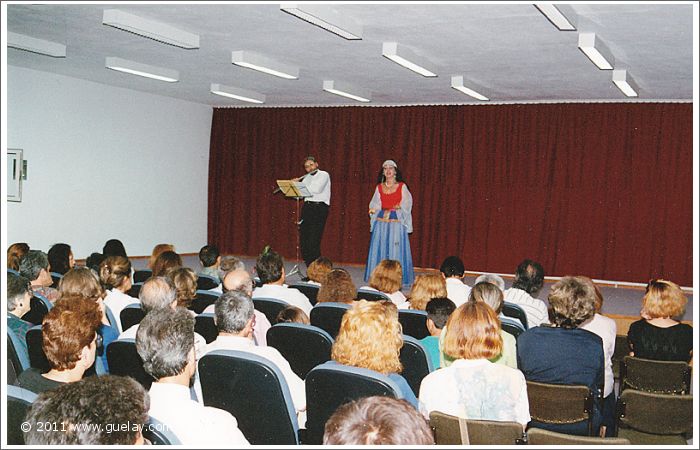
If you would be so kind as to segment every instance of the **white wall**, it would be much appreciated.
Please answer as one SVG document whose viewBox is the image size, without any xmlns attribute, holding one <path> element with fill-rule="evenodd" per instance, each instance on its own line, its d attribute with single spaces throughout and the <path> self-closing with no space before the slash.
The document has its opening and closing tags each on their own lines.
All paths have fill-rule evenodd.
<svg viewBox="0 0 700 450">
<path fill-rule="evenodd" d="M 31 248 L 47 251 L 54 242 L 65 242 L 72 246 L 76 259 L 84 258 L 94 251 L 100 252 L 105 241 L 111 238 L 121 239 L 130 256 L 149 255 L 155 243 L 173 243 L 179 253 L 197 252 L 206 243 L 208 158 L 212 107 L 95 83 L 59 75 L 7 66 L 7 143 L 9 148 L 21 148 L 28 163 L 28 179 L 23 182 L 21 203 L 7 202 L 7 243 L 27 242 Z"/>
</svg>

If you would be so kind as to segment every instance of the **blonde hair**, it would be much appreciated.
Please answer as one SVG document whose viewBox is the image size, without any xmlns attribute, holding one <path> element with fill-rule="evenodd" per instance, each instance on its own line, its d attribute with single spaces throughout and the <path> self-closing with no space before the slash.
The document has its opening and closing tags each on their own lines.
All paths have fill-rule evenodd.
<svg viewBox="0 0 700 450">
<path fill-rule="evenodd" d="M 196 297 L 197 283 L 197 276 L 192 269 L 184 267 L 175 267 L 168 270 L 165 276 L 171 279 L 174 285 L 176 290 L 177 306 L 188 308 Z"/>
<path fill-rule="evenodd" d="M 457 359 L 492 359 L 501 354 L 503 346 L 500 321 L 492 308 L 483 302 L 470 301 L 463 304 L 452 313 L 446 324 L 446 332 L 443 344 L 443 351 L 447 356 Z"/>
<path fill-rule="evenodd" d="M 642 314 L 650 319 L 654 318 L 677 317 L 684 314 L 687 302 L 687 298 L 678 285 L 670 281 L 659 279 L 657 280 L 650 280 L 645 294 L 642 300 Z"/>
<path fill-rule="evenodd" d="M 369 281 L 369 285 L 373 288 L 381 292 L 391 294 L 400 290 L 402 283 L 402 268 L 400 262 L 395 260 L 385 259 L 380 262 L 374 269 L 371 274 Z"/>
<path fill-rule="evenodd" d="M 433 298 L 443 298 L 447 296 L 446 282 L 442 274 L 425 274 L 417 276 L 408 296 L 408 300 L 413 310 L 425 310 L 428 302 Z"/>
<path fill-rule="evenodd" d="M 149 269 L 153 269 L 154 263 L 155 265 L 156 260 L 160 254 L 166 251 L 170 251 L 175 252 L 175 247 L 171 244 L 158 244 L 154 247 L 147 266 Z"/>
<path fill-rule="evenodd" d="M 60 280 L 58 286 L 59 294 L 59 298 L 77 296 L 97 301 L 104 298 L 105 292 L 100 282 L 92 271 L 86 267 L 76 267 L 65 273 Z"/>
<path fill-rule="evenodd" d="M 310 280 L 318 283 L 322 283 L 324 278 L 333 268 L 332 262 L 327 258 L 323 257 L 319 257 L 314 261 L 310 264 L 307 270 L 307 276 Z"/>
<path fill-rule="evenodd" d="M 335 302 L 348 303 L 354 301 L 357 294 L 357 290 L 348 272 L 344 269 L 334 269 L 326 275 L 318 292 L 317 299 L 317 303 L 330 302 Z"/>
<path fill-rule="evenodd" d="M 469 301 L 479 301 L 483 302 L 492 308 L 497 315 L 501 313 L 503 306 L 504 298 L 503 291 L 494 284 L 487 282 L 479 282 L 481 283 L 476 283 L 470 292 L 469 297 Z"/>
<path fill-rule="evenodd" d="M 398 319 L 398 309 L 390 302 L 369 302 L 365 300 L 359 300 L 344 315 L 341 322 L 340 330 L 332 347 L 331 358 L 341 364 L 373 370 L 385 374 L 402 372 L 402 365 L 399 359 L 399 353 L 403 344 L 402 329 Z"/>
</svg>

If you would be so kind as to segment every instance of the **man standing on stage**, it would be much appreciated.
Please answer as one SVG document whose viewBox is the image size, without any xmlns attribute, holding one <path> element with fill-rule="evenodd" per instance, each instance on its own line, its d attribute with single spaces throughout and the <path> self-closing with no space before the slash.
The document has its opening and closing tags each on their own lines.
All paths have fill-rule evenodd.
<svg viewBox="0 0 700 450">
<path fill-rule="evenodd" d="M 313 196 L 305 198 L 301 215 L 300 230 L 300 241 L 302 257 L 307 267 L 321 255 L 320 246 L 330 204 L 331 184 L 328 172 L 320 170 L 315 157 L 307 156 L 304 161 L 304 167 L 307 174 L 302 177 L 294 179 L 294 181 L 301 181 Z"/>
</svg>

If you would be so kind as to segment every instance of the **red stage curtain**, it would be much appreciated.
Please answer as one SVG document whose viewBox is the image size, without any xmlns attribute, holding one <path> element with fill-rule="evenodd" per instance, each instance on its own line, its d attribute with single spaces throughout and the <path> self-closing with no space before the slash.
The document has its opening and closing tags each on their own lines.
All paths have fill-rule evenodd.
<svg viewBox="0 0 700 450">
<path fill-rule="evenodd" d="M 214 109 L 209 166 L 208 239 L 227 253 L 255 255 L 268 243 L 289 259 L 296 256 L 295 202 L 273 194 L 276 179 L 303 175 L 303 157 L 312 153 L 332 176 L 332 203 L 322 246 L 323 254 L 336 262 L 365 263 L 369 240 L 368 206 L 383 159 L 396 159 L 414 197 L 412 251 L 416 267 L 437 267 L 447 255 L 459 255 L 470 270 L 512 273 L 524 257 L 542 262 L 547 275 L 581 274 L 600 279 L 641 282 L 660 276 L 687 286 L 692 285 L 692 104 L 633 103 L 629 104 L 551 104 L 517 105 Z"/>
</svg>

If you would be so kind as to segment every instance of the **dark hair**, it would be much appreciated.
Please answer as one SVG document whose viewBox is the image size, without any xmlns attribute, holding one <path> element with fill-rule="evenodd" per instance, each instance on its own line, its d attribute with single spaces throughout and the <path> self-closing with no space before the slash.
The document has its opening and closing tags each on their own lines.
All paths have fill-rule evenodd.
<svg viewBox="0 0 700 450">
<path fill-rule="evenodd" d="M 460 278 L 464 276 L 465 267 L 462 260 L 457 256 L 449 256 L 441 263 L 440 271 L 447 277 L 459 276 Z"/>
<path fill-rule="evenodd" d="M 544 282 L 544 270 L 541 264 L 529 259 L 524 259 L 516 269 L 515 278 L 512 287 L 526 291 L 530 295 L 536 294 L 542 287 Z"/>
<path fill-rule="evenodd" d="M 209 267 L 215 265 L 217 259 L 220 255 L 219 248 L 215 245 L 205 245 L 200 249 L 199 254 L 199 258 L 201 262 L 204 267 Z"/>
<path fill-rule="evenodd" d="M 383 165 L 379 172 L 377 179 L 377 184 L 382 184 L 385 180 L 384 174 L 383 172 L 384 168 Z M 398 167 L 395 167 L 396 177 L 396 182 L 402 182 L 406 184 L 401 173 L 401 172 Z"/>
<path fill-rule="evenodd" d="M 72 253 L 71 248 L 68 244 L 62 243 L 57 243 L 50 248 L 47 255 L 49 260 L 50 270 L 52 272 L 58 273 L 63 275 L 70 270 L 70 256 Z"/>
<path fill-rule="evenodd" d="M 331 270 L 323 279 L 321 286 L 317 294 L 317 303 L 330 302 L 335 302 L 346 303 L 351 302 L 357 297 L 357 289 L 352 280 L 351 275 L 344 269 L 339 268 Z"/>
<path fill-rule="evenodd" d="M 27 292 L 31 294 L 32 290 L 31 285 L 29 280 L 23 276 L 12 273 L 8 273 L 7 278 L 7 308 L 9 313 L 18 307 L 18 304 L 24 297 Z"/>
<path fill-rule="evenodd" d="M 136 346 L 138 354 L 142 358 L 144 370 L 156 380 L 181 374 L 189 362 L 189 355 L 194 347 L 194 330 L 195 320 L 188 310 L 181 308 L 174 309 L 168 308 L 154 309 L 145 315 L 138 328 L 136 336 Z"/>
<path fill-rule="evenodd" d="M 123 244 L 120 240 L 116 239 L 110 239 L 104 244 L 102 253 L 105 257 L 114 256 L 121 256 L 126 258 L 128 257 L 125 248 Z"/>
<path fill-rule="evenodd" d="M 18 271 L 21 258 L 31 249 L 27 243 L 14 243 L 8 247 L 7 254 L 7 262 L 8 268 Z"/>
<path fill-rule="evenodd" d="M 438 297 L 430 300 L 426 305 L 426 311 L 429 319 L 433 321 L 434 325 L 438 328 L 442 329 L 452 313 L 456 308 L 456 306 L 453 301 L 448 298 L 442 297 Z"/>
<path fill-rule="evenodd" d="M 142 426 L 148 421 L 149 397 L 144 388 L 134 378 L 111 375 L 87 377 L 79 381 L 64 384 L 56 388 L 42 392 L 33 403 L 26 416 L 26 423 L 32 424 L 25 436 L 25 443 L 29 445 L 133 445 L 141 434 Z M 61 424 L 57 430 L 40 429 L 38 423 L 49 424 Z"/>
<path fill-rule="evenodd" d="M 100 264 L 106 259 L 105 255 L 100 253 L 94 252 L 87 257 L 85 261 L 85 265 L 99 274 L 100 270 Z"/>
<path fill-rule="evenodd" d="M 276 317 L 275 323 L 299 323 L 308 325 L 310 324 L 310 320 L 308 316 L 304 311 L 297 307 L 290 305 L 281 310 Z"/>
<path fill-rule="evenodd" d="M 173 251 L 164 251 L 158 255 L 153 265 L 152 270 L 152 276 L 165 276 L 168 270 L 175 267 L 180 267 L 183 265 L 181 257 Z"/>
<path fill-rule="evenodd" d="M 256 272 L 262 283 L 265 284 L 277 281 L 281 278 L 284 265 L 283 258 L 278 253 L 271 249 L 266 248 L 259 256 L 256 261 Z"/>
</svg>

